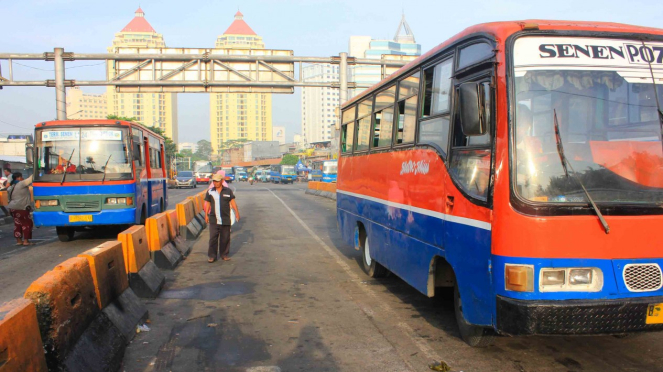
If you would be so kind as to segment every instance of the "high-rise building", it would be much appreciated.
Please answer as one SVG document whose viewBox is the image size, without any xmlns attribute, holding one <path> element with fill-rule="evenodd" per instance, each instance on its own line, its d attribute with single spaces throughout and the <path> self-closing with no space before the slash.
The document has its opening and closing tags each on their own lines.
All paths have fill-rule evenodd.
<svg viewBox="0 0 663 372">
<path fill-rule="evenodd" d="M 109 86 L 107 90 L 107 110 L 109 114 L 127 117 L 133 117 L 148 127 L 160 127 L 176 144 L 178 141 L 177 95 L 173 93 L 116 93 L 115 87 Z M 142 9 L 138 8 L 132 21 L 118 33 L 116 33 L 111 47 L 107 48 L 110 53 L 115 52 L 115 48 L 158 48 L 166 46 L 162 34 L 158 34 L 145 18 L 145 14 Z M 110 81 L 115 75 L 115 71 L 111 63 L 108 68 Z"/>
<path fill-rule="evenodd" d="M 405 19 L 405 15 L 403 14 L 399 25 L 393 40 L 383 40 L 373 39 L 369 36 L 351 36 L 349 43 L 349 57 L 372 59 L 381 59 L 383 55 L 416 56 L 421 56 L 421 45 L 417 44 L 413 33 Z M 350 68 L 350 81 L 363 85 L 373 85 L 377 83 L 382 79 L 381 72 L 381 67 L 376 65 L 360 65 Z M 349 90 L 349 98 L 353 97 L 367 88 L 358 88 Z"/>
<path fill-rule="evenodd" d="M 302 90 L 301 99 L 302 135 L 306 144 L 324 141 L 328 141 L 332 139 L 337 119 L 335 112 L 335 108 L 339 106 L 339 90 L 335 88 L 305 87 Z M 312 64 L 303 68 L 303 81 L 308 82 L 321 82 L 330 83 L 339 81 L 339 66 L 326 64 Z"/>
<path fill-rule="evenodd" d="M 257 93 L 211 93 L 210 98 L 210 135 L 213 149 L 215 153 L 222 149 L 224 142 L 237 139 L 244 139 L 256 141 L 272 141 L 272 105 L 271 94 Z M 243 14 L 238 11 L 235 15 L 232 23 L 224 33 L 216 39 L 216 48 L 237 49 L 264 49 L 265 47 L 262 37 L 258 36 L 243 19 Z"/>
<path fill-rule="evenodd" d="M 108 108 L 106 96 L 106 93 L 100 94 L 93 94 L 85 93 L 78 87 L 68 88 L 66 97 L 67 119 L 79 120 L 94 119 L 105 119 L 108 114 Z"/>
</svg>

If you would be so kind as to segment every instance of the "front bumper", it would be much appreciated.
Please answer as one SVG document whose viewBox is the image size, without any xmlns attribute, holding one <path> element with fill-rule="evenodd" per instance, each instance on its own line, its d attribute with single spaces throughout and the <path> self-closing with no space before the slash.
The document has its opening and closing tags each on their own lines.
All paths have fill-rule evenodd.
<svg viewBox="0 0 663 372">
<path fill-rule="evenodd" d="M 124 208 L 122 209 L 109 209 L 95 212 L 68 213 L 60 211 L 45 212 L 35 211 L 33 214 L 34 225 L 39 227 L 44 226 L 83 226 L 104 225 L 127 224 L 136 224 L 136 208 Z M 70 222 L 69 216 L 74 215 L 92 215 L 92 222 Z"/>
<path fill-rule="evenodd" d="M 647 309 L 650 304 L 663 303 L 663 296 L 605 300 L 563 300 L 557 301 L 549 300 L 537 301 L 512 299 L 497 295 L 497 330 L 501 333 L 509 335 L 586 335 L 619 334 L 648 331 L 658 331 L 663 330 L 663 324 L 646 324 Z"/>
</svg>

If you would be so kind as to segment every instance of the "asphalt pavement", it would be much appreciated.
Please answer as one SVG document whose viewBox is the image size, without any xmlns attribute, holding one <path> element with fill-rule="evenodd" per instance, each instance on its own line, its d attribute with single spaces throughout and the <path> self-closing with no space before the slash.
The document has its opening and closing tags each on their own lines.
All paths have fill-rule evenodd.
<svg viewBox="0 0 663 372">
<path fill-rule="evenodd" d="M 77 232 L 73 241 L 64 243 L 58 240 L 54 227 L 34 228 L 33 233 L 33 241 L 36 245 L 24 247 L 15 245 L 16 241 L 13 235 L 13 224 L 0 225 L 0 304 L 15 298 L 22 297 L 26 289 L 32 282 L 59 263 L 108 240 L 115 240 L 122 228 L 112 228 L 94 229 L 89 231 Z M 204 190 L 200 187 L 193 189 L 169 189 L 169 209 L 174 208 L 175 204 L 198 192 Z"/>
<path fill-rule="evenodd" d="M 451 292 L 430 300 L 395 276 L 377 280 L 366 277 L 359 266 L 360 253 L 342 242 L 336 227 L 335 201 L 304 194 L 305 184 L 283 185 L 233 183 L 242 219 L 232 230 L 231 261 L 207 263 L 207 229 L 199 238 L 190 257 L 177 269 L 167 273 L 167 283 L 160 297 L 146 302 L 151 318 L 151 331 L 138 334 L 125 354 L 123 371 L 429 371 L 429 364 L 443 360 L 454 371 L 653 371 L 663 369 L 663 334 L 648 334 L 620 339 L 613 337 L 498 337 L 495 346 L 484 349 L 473 349 L 460 340 L 453 311 Z"/>
</svg>

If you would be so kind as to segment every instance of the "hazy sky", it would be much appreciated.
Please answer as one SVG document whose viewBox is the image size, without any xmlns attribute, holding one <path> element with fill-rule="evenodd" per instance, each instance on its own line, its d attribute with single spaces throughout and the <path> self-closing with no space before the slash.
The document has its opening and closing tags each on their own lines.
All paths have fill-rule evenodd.
<svg viewBox="0 0 663 372">
<path fill-rule="evenodd" d="M 618 22 L 662 28 L 663 10 L 660 1 L 568 0 L 523 1 L 509 0 L 479 1 L 475 0 L 453 1 L 329 0 L 272 1 L 264 0 L 203 1 L 143 0 L 138 1 L 50 0 L 0 0 L 0 52 L 52 53 L 54 47 L 64 47 L 65 51 L 105 53 L 114 36 L 131 20 L 138 5 L 144 10 L 146 18 L 157 32 L 163 34 L 167 47 L 214 47 L 215 39 L 232 23 L 235 12 L 240 9 L 246 21 L 270 49 L 293 49 L 296 56 L 331 56 L 347 50 L 349 37 L 353 35 L 367 35 L 382 39 L 393 37 L 403 12 L 424 52 L 471 25 L 491 21 L 533 19 L 562 19 Z M 0 91 L 0 133 L 30 133 L 35 123 L 55 118 L 55 93 L 53 88 L 37 87 L 7 87 Z M 209 98 L 207 94 L 178 94 L 180 141 L 194 142 L 200 139 L 209 139 Z M 301 131 L 300 96 L 298 91 L 292 95 L 275 95 L 273 101 L 273 126 L 286 126 L 287 140 Z M 18 61 L 34 69 L 14 64 L 14 78 L 18 80 L 38 80 L 53 79 L 53 63 L 40 61 Z M 88 66 L 98 61 L 67 62 L 66 79 L 103 80 L 105 73 L 104 65 Z M 106 88 L 86 88 L 86 92 L 104 92 Z M 3 76 L 7 75 L 7 62 L 0 62 Z"/>
</svg>

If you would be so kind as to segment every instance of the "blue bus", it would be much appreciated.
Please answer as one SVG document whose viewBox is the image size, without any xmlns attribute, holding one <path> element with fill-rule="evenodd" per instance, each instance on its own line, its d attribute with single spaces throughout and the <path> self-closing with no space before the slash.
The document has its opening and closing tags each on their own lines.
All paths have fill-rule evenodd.
<svg viewBox="0 0 663 372">
<path fill-rule="evenodd" d="M 270 178 L 271 183 L 283 183 L 281 184 L 289 183 L 293 183 L 297 178 L 294 165 L 277 165 L 271 165 Z"/>
<path fill-rule="evenodd" d="M 331 182 L 336 182 L 337 178 L 337 160 L 324 160 L 322 166 L 322 182 L 333 183 Z"/>
<path fill-rule="evenodd" d="M 93 226 L 143 224 L 148 217 L 166 210 L 168 204 L 164 147 L 164 138 L 137 123 L 112 120 L 71 120 L 45 122 L 35 125 L 35 147 L 26 155 L 33 160 L 35 210 L 33 216 L 35 227 L 54 226 L 60 241 L 69 241 L 73 239 L 76 230 Z"/>
</svg>

